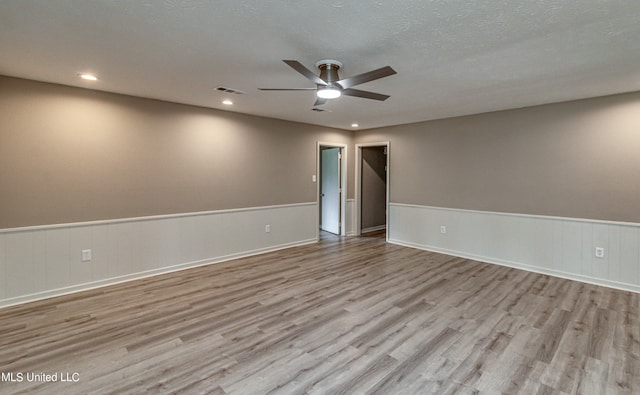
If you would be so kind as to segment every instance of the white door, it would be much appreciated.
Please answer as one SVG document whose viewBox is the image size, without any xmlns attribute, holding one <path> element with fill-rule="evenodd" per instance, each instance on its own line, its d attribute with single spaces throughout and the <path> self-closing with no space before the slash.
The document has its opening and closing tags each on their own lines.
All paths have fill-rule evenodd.
<svg viewBox="0 0 640 395">
<path fill-rule="evenodd" d="M 340 148 L 330 148 L 321 150 L 321 229 L 336 234 L 340 234 Z"/>
</svg>

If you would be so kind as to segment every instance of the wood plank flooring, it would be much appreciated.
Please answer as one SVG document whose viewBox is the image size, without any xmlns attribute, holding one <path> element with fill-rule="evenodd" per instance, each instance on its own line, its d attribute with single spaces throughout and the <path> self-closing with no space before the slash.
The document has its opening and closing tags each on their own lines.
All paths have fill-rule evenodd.
<svg viewBox="0 0 640 395">
<path fill-rule="evenodd" d="M 159 276 L 0 310 L 0 393 L 78 393 L 341 394 L 367 393 L 380 394 L 518 393 L 527 394 L 640 394 L 640 295 L 454 257 L 387 244 L 381 238 L 371 236 L 359 238 L 322 237 L 319 243 Z M 56 374 L 57 382 L 28 381 L 27 373 Z M 23 373 L 23 382 L 8 382 L 9 373 Z"/>
</svg>

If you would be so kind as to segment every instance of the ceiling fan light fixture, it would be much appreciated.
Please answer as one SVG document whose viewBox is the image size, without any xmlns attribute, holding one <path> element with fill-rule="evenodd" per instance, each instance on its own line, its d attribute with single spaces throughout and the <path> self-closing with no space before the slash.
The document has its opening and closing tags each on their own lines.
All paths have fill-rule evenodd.
<svg viewBox="0 0 640 395">
<path fill-rule="evenodd" d="M 332 87 L 328 87 L 326 88 L 322 88 L 318 89 L 317 94 L 318 97 L 324 99 L 333 99 L 337 98 L 341 96 L 341 91 L 338 89 Z"/>
</svg>

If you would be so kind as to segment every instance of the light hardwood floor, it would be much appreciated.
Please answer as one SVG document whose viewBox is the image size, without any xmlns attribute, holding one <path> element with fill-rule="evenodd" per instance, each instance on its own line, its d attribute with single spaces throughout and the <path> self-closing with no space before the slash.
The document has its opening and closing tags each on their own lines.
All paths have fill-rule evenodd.
<svg viewBox="0 0 640 395">
<path fill-rule="evenodd" d="M 324 235 L 319 243 L 159 276 L 0 310 L 0 372 L 58 374 L 58 382 L 0 382 L 0 393 L 168 393 L 257 394 L 273 393 L 350 394 L 354 393 L 405 394 L 485 393 L 568 394 L 640 393 L 640 295 L 484 263 L 392 245 L 377 237 L 345 238 Z M 60 375 L 78 373 L 79 382 L 60 382 Z"/>
</svg>

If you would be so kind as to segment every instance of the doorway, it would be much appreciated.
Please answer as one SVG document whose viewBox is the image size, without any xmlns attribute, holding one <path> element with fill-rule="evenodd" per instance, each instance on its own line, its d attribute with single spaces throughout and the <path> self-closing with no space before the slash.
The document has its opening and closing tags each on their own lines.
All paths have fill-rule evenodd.
<svg viewBox="0 0 640 395">
<path fill-rule="evenodd" d="M 355 234 L 360 235 L 371 232 L 386 232 L 385 239 L 389 239 L 388 205 L 389 201 L 389 142 L 356 144 L 356 188 L 355 211 Z"/>
<path fill-rule="evenodd" d="M 346 145 L 342 145 L 327 143 L 318 143 L 318 163 L 317 167 L 319 176 L 317 185 L 319 210 L 318 215 L 318 229 L 324 231 L 337 235 L 345 235 L 345 223 L 346 188 Z"/>
</svg>

